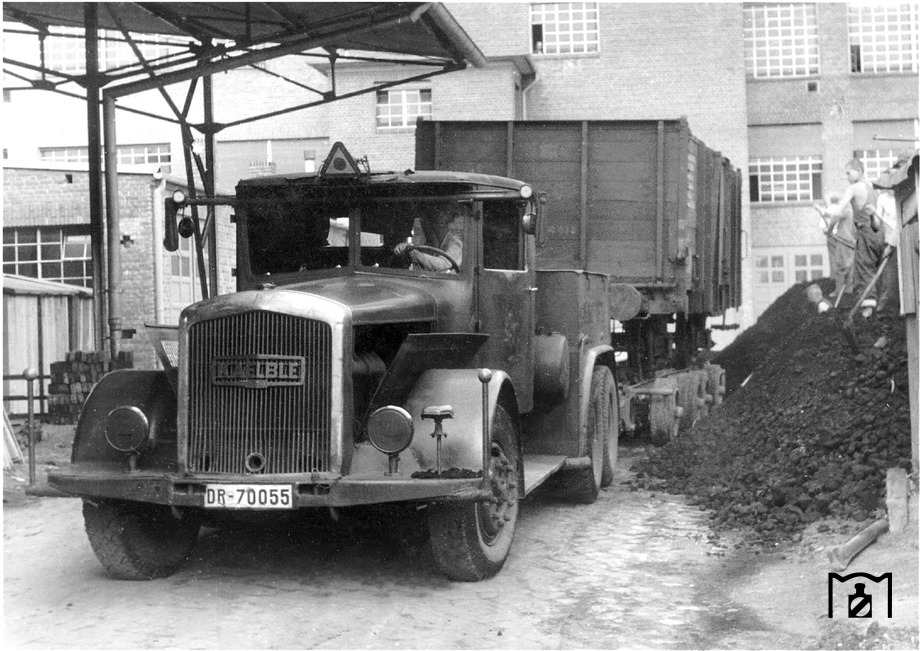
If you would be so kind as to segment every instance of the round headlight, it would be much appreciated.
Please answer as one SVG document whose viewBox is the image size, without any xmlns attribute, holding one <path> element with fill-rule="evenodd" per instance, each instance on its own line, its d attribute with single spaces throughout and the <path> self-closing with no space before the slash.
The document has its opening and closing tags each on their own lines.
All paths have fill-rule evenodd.
<svg viewBox="0 0 920 651">
<path fill-rule="evenodd" d="M 183 205 L 186 201 L 186 195 L 184 191 L 178 189 L 173 192 L 172 198 L 176 204 Z"/>
<path fill-rule="evenodd" d="M 533 188 L 528 185 L 524 185 L 519 189 L 520 196 L 524 199 L 529 199 L 533 194 Z"/>
<path fill-rule="evenodd" d="M 414 432 L 414 425 L 411 415 L 403 408 L 396 406 L 386 406 L 378 409 L 369 417 L 367 428 L 368 438 L 374 447 L 384 454 L 392 455 L 397 454 L 406 449 L 411 443 Z"/>
<path fill-rule="evenodd" d="M 143 411 L 134 406 L 116 407 L 105 418 L 105 434 L 107 442 L 115 449 L 122 452 L 138 452 L 149 436 L 149 422 Z"/>
</svg>

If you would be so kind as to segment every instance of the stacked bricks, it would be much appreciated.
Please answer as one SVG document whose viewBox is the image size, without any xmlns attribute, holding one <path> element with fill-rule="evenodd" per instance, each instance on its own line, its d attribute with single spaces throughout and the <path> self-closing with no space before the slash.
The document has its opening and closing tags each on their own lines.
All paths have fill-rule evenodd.
<svg viewBox="0 0 920 651">
<path fill-rule="evenodd" d="M 70 424 L 76 422 L 87 396 L 98 381 L 110 371 L 133 367 L 133 356 L 131 352 L 121 351 L 115 359 L 108 358 L 104 353 L 75 351 L 66 353 L 65 361 L 51 363 L 51 379 L 48 389 L 48 416 L 54 424 Z"/>
</svg>

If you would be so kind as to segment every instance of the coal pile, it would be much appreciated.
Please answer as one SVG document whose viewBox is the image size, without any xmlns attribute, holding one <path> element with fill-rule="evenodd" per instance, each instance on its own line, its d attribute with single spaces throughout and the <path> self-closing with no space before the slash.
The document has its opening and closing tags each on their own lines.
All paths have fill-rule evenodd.
<svg viewBox="0 0 920 651">
<path fill-rule="evenodd" d="M 855 319 L 861 345 L 859 354 L 854 354 L 841 334 L 845 310 L 820 313 L 806 300 L 804 283 L 792 287 L 748 330 L 715 360 L 733 372 L 728 397 L 720 409 L 698 423 L 691 432 L 655 451 L 636 467 L 636 485 L 688 495 L 690 502 L 711 511 L 713 529 L 738 528 L 750 532 L 753 543 L 794 539 L 808 524 L 824 519 L 864 522 L 882 515 L 887 468 L 910 468 L 910 426 L 907 360 L 903 322 L 899 317 Z"/>
</svg>

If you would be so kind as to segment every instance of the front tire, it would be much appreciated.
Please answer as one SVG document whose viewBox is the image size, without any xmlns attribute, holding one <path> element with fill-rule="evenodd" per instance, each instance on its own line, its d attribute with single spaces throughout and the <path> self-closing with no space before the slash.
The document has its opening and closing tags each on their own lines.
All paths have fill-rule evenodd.
<svg viewBox="0 0 920 651">
<path fill-rule="evenodd" d="M 505 409 L 498 405 L 492 427 L 492 449 L 490 472 L 493 501 L 485 503 L 436 504 L 429 507 L 428 520 L 431 548 L 440 571 L 452 581 L 475 582 L 494 576 L 503 566 L 511 548 L 518 515 L 518 483 L 520 479 L 518 469 L 518 436 L 517 427 Z"/>
<path fill-rule="evenodd" d="M 186 511 L 178 518 L 168 506 L 112 500 L 101 500 L 91 501 L 84 498 L 83 509 L 85 528 L 94 552 L 106 571 L 115 578 L 127 580 L 148 580 L 166 577 L 174 573 L 184 562 L 196 544 L 201 523 L 200 515 L 192 511 Z"/>
</svg>

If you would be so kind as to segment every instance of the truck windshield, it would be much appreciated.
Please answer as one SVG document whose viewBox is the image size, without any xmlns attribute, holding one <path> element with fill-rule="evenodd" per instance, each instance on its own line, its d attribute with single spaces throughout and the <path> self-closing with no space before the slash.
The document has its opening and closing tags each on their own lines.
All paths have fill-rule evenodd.
<svg viewBox="0 0 920 651">
<path fill-rule="evenodd" d="M 429 272 L 457 273 L 463 259 L 463 246 L 472 211 L 470 205 L 448 200 L 416 202 L 406 201 L 329 202 L 257 201 L 247 205 L 247 228 L 251 272 L 258 275 L 290 273 L 347 267 L 350 263 L 349 246 L 351 230 L 360 224 L 360 252 L 358 258 L 360 266 L 383 269 L 401 269 Z"/>
</svg>

